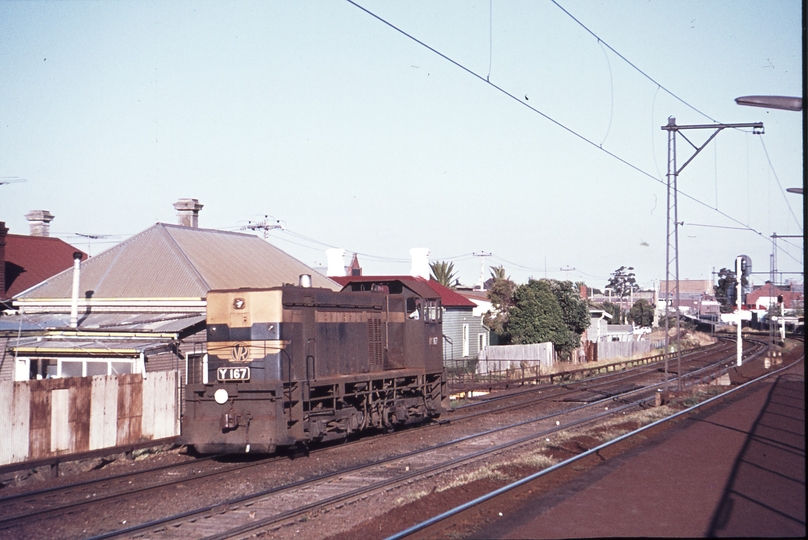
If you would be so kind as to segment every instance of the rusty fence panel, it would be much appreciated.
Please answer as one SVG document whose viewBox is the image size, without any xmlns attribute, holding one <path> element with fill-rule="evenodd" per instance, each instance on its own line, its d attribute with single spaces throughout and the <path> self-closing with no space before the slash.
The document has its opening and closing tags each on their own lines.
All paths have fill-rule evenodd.
<svg viewBox="0 0 808 540">
<path fill-rule="evenodd" d="M 15 463 L 141 442 L 179 435 L 179 416 L 176 399 L 178 378 L 176 372 L 151 372 L 145 380 L 141 374 L 53 379 L 11 382 L 7 381 L 0 382 L 0 409 L 6 412 L 0 416 L 0 466 Z"/>
</svg>

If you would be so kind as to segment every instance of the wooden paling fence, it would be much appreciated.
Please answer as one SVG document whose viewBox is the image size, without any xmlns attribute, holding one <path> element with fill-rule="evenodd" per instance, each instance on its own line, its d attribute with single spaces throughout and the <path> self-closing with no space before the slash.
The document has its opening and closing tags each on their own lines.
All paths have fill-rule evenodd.
<svg viewBox="0 0 808 540">
<path fill-rule="evenodd" d="M 530 381 L 553 384 L 577 380 L 612 371 L 620 371 L 636 366 L 661 360 L 664 356 L 660 354 L 637 358 L 628 358 L 608 364 L 587 367 L 587 363 L 572 362 L 563 370 L 551 369 L 558 365 L 551 343 L 526 346 L 497 346 L 487 348 L 488 352 L 482 353 L 478 359 L 471 360 L 445 361 L 447 369 L 449 392 L 463 392 L 504 382 L 523 384 Z M 622 352 L 626 357 L 649 352 L 663 346 L 664 342 L 641 341 L 643 342 L 606 342 L 594 344 L 598 349 L 598 356 L 603 348 L 607 358 L 614 358 L 613 353 Z M 548 351 L 542 346 L 551 346 Z M 632 345 L 642 343 L 646 345 Z"/>
<path fill-rule="evenodd" d="M 178 408 L 178 381 L 176 371 L 149 373 L 145 379 L 139 374 L 51 379 L 11 382 L 0 382 L 0 410 L 5 411 L 0 417 L 0 465 L 42 459 L 61 455 L 101 449 L 176 436 L 180 431 Z"/>
</svg>

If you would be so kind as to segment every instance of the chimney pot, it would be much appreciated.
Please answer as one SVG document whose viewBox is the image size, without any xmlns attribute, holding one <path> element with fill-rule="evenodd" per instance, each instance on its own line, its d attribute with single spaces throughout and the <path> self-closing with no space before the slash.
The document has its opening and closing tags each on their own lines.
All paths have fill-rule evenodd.
<svg viewBox="0 0 808 540">
<path fill-rule="evenodd" d="M 344 276 L 346 275 L 344 263 L 344 258 L 345 250 L 341 248 L 330 248 L 325 250 L 327 258 L 327 276 Z"/>
<path fill-rule="evenodd" d="M 197 199 L 187 198 L 182 198 L 172 205 L 177 211 L 178 221 L 178 225 L 186 227 L 198 228 L 198 218 L 199 212 L 203 207 Z"/>
<path fill-rule="evenodd" d="M 44 237 L 49 237 L 49 223 L 56 217 L 46 210 L 35 210 L 30 212 L 25 216 L 29 223 L 31 236 Z"/>
<path fill-rule="evenodd" d="M 0 299 L 4 298 L 6 293 L 5 274 L 5 252 L 6 236 L 9 229 L 5 227 L 5 222 L 0 221 Z"/>
<path fill-rule="evenodd" d="M 429 252 L 430 252 L 428 248 L 413 248 L 409 250 L 412 261 L 412 265 L 410 275 L 417 277 L 421 277 L 428 280 L 430 276 L 430 269 L 428 260 Z"/>
</svg>

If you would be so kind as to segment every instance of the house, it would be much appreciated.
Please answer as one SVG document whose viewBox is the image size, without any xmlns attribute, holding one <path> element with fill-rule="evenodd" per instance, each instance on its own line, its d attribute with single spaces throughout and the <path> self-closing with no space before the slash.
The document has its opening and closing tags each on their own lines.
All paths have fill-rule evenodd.
<svg viewBox="0 0 808 540">
<path fill-rule="evenodd" d="M 370 289 L 375 285 L 385 285 L 393 281 L 400 281 L 406 285 L 414 283 L 425 285 L 440 296 L 443 313 L 443 332 L 444 336 L 443 349 L 444 361 L 450 365 L 452 361 L 476 359 L 479 351 L 488 344 L 488 330 L 482 326 L 482 315 L 473 313 L 478 305 L 455 291 L 438 283 L 434 280 L 418 276 L 405 275 L 395 276 L 380 276 L 350 275 L 348 276 L 330 276 L 333 280 L 345 287 L 352 286 L 356 290 Z"/>
<path fill-rule="evenodd" d="M 590 325 L 586 332 L 586 339 L 592 342 L 599 342 L 603 340 L 607 340 L 608 328 L 608 324 L 612 317 L 613 316 L 604 309 L 591 308 L 589 309 L 590 317 Z"/>
<path fill-rule="evenodd" d="M 79 253 L 82 260 L 86 259 L 87 255 L 64 241 L 49 236 L 49 223 L 55 217 L 46 210 L 37 210 L 26 214 L 32 231 L 30 235 L 9 234 L 4 222 L 0 222 L 0 310 L 11 308 L 11 298 L 33 286 L 73 266 L 73 253 Z"/>
<path fill-rule="evenodd" d="M 0 318 L 0 381 L 81 376 L 176 371 L 184 382 L 200 369 L 200 360 L 205 352 L 205 325 L 206 295 L 209 290 L 245 287 L 270 287 L 297 282 L 302 274 L 310 274 L 313 286 L 340 289 L 336 283 L 258 237 L 249 234 L 197 228 L 198 212 L 202 206 L 194 199 L 182 199 L 176 205 L 180 226 L 158 223 L 110 249 L 57 274 L 14 296 L 13 302 L 18 314 Z M 73 278 L 79 279 L 79 295 L 73 297 Z"/>
<path fill-rule="evenodd" d="M 753 306 L 758 309 L 767 310 L 772 306 L 778 305 L 778 300 L 782 298 L 782 302 L 784 310 L 795 310 L 800 308 L 804 308 L 804 294 L 800 289 L 802 287 L 795 287 L 791 286 L 779 287 L 767 281 L 763 286 L 756 288 L 747 294 L 745 304 L 749 306 Z"/>
</svg>

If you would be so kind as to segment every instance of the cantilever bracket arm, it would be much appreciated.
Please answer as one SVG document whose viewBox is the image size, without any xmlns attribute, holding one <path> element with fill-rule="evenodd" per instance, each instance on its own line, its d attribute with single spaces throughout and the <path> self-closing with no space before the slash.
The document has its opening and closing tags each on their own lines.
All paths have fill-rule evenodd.
<svg viewBox="0 0 808 540">
<path fill-rule="evenodd" d="M 762 122 L 729 124 L 722 124 L 678 125 L 675 124 L 675 118 L 671 117 L 667 125 L 661 127 L 662 130 L 671 131 L 678 133 L 683 130 L 692 129 L 712 129 L 716 130 L 712 134 L 701 146 L 697 146 L 690 141 L 683 133 L 679 133 L 695 150 L 692 156 L 680 167 L 673 174 L 678 175 L 717 135 L 721 131 L 726 128 L 753 128 L 753 134 L 760 135 L 764 133 L 764 127 Z"/>
</svg>

